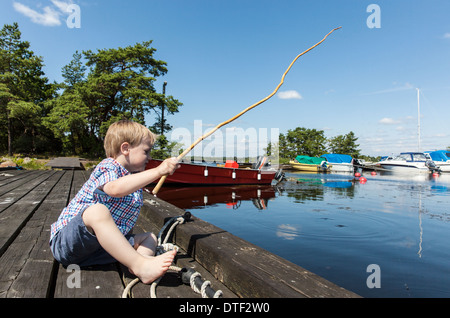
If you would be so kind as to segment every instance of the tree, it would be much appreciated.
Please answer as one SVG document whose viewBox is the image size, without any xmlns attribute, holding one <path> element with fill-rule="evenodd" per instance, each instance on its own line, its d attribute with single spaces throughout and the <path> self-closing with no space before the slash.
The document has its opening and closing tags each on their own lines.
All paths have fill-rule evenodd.
<svg viewBox="0 0 450 318">
<path fill-rule="evenodd" d="M 87 121 L 88 109 L 82 97 L 81 88 L 85 81 L 85 75 L 86 67 L 81 60 L 83 56 L 77 51 L 73 56 L 72 62 L 62 68 L 62 75 L 64 79 L 63 83 L 59 83 L 59 88 L 63 89 L 63 93 L 53 99 L 46 101 L 50 109 L 48 116 L 43 119 L 44 125 L 50 129 L 56 137 L 62 140 L 63 148 L 64 151 L 72 154 L 83 153 L 90 150 L 85 145 L 85 140 Z"/>
<path fill-rule="evenodd" d="M 8 154 L 12 156 L 13 148 L 13 140 L 20 140 L 22 143 L 21 148 L 26 149 L 32 152 L 36 152 L 36 136 L 42 128 L 40 118 L 45 115 L 45 108 L 42 107 L 45 100 L 53 94 L 54 90 L 53 85 L 47 83 L 48 79 L 44 75 L 42 58 L 34 55 L 30 48 L 29 42 L 21 40 L 21 34 L 17 22 L 12 25 L 4 25 L 0 33 L 0 109 L 3 115 L 2 121 L 6 122 L 7 130 L 7 144 Z M 22 136 L 13 135 L 13 131 L 16 132 L 22 131 Z"/>
<path fill-rule="evenodd" d="M 288 130 L 287 135 L 280 134 L 279 139 L 279 148 L 280 156 L 284 158 L 294 158 L 298 155 L 305 155 L 314 157 L 322 155 L 326 150 L 326 138 L 324 135 L 324 131 L 320 130 L 303 128 L 304 127 L 298 127 L 293 130 Z"/>
<path fill-rule="evenodd" d="M 145 124 L 144 115 L 158 110 L 158 105 L 164 104 L 170 113 L 175 113 L 182 104 L 172 97 L 156 92 L 154 85 L 156 78 L 167 73 L 166 62 L 160 60 L 156 60 L 153 56 L 156 51 L 151 45 L 152 41 L 147 41 L 123 48 L 100 50 L 96 53 L 88 51 L 83 52 L 87 61 L 86 65 L 91 68 L 84 89 L 85 98 L 90 111 L 88 118 L 90 134 L 101 141 L 110 124 L 116 120 L 124 117 Z"/>
<path fill-rule="evenodd" d="M 329 139 L 329 149 L 331 153 L 347 154 L 357 159 L 360 154 L 359 146 L 360 145 L 355 143 L 358 139 L 351 130 L 348 134 L 344 135 L 339 135 L 335 137 Z"/>
<path fill-rule="evenodd" d="M 154 59 L 155 49 L 150 46 L 153 41 L 148 41 L 123 48 L 98 50 L 95 54 L 92 50 L 75 53 L 71 62 L 63 68 L 62 73 L 65 80 L 60 86 L 63 92 L 51 103 L 52 111 L 45 121 L 47 126 L 60 138 L 65 138 L 65 142 L 72 146 L 65 149 L 76 153 L 81 151 L 92 156 L 101 156 L 103 152 L 102 140 L 110 124 L 120 119 L 127 118 L 145 125 L 145 115 L 153 111 L 156 115 L 160 105 L 164 105 L 168 113 L 174 114 L 182 104 L 171 96 L 166 96 L 155 91 L 154 84 L 157 77 L 167 73 L 166 62 Z"/>
</svg>

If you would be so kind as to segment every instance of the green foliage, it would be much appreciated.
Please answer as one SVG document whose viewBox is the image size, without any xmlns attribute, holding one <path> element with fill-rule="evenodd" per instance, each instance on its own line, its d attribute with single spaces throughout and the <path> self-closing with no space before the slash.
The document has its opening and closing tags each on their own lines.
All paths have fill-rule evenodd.
<svg viewBox="0 0 450 318">
<path fill-rule="evenodd" d="M 150 46 L 152 42 L 148 41 L 123 48 L 99 50 L 97 53 L 90 50 L 80 53 L 75 51 L 72 61 L 62 68 L 63 83 L 48 84 L 42 72 L 42 59 L 34 56 L 33 52 L 29 50 L 29 43 L 20 40 L 20 32 L 16 23 L 11 26 L 5 25 L 0 34 L 0 123 L 9 130 L 0 132 L 0 150 L 8 149 L 11 154 L 13 146 L 19 151 L 32 153 L 36 151 L 36 135 L 47 137 L 64 154 L 81 155 L 91 157 L 104 156 L 103 139 L 110 124 L 120 119 L 127 118 L 145 124 L 144 115 L 153 112 L 157 120 L 160 116 L 162 104 L 167 114 L 174 114 L 182 104 L 171 96 L 155 92 L 154 83 L 157 77 L 167 73 L 166 62 L 157 60 L 153 56 L 156 50 Z M 169 150 L 161 147 L 169 147 L 170 143 L 162 143 L 159 147 L 164 154 Z M 165 131 L 171 130 L 171 126 L 165 121 Z M 157 121 L 154 126 L 161 127 Z M 49 146 L 45 151 L 53 149 Z"/>
<path fill-rule="evenodd" d="M 280 162 L 285 163 L 299 155 L 304 155 L 314 157 L 318 157 L 323 154 L 328 153 L 348 154 L 354 158 L 358 158 L 360 155 L 359 144 L 355 144 L 358 138 L 351 132 L 345 135 L 341 135 L 327 139 L 324 134 L 324 131 L 320 130 L 298 127 L 289 131 L 285 135 L 280 133 L 279 140 L 279 146 Z"/>
<path fill-rule="evenodd" d="M 360 145 L 355 143 L 358 139 L 351 130 L 348 134 L 344 135 L 340 135 L 329 139 L 329 151 L 332 153 L 347 154 L 354 158 L 358 158 L 360 154 L 360 150 L 356 148 Z"/>
<path fill-rule="evenodd" d="M 127 118 L 145 124 L 145 115 L 153 113 L 156 122 L 153 126 L 158 127 L 164 122 L 164 131 L 168 131 L 172 128 L 163 117 L 161 113 L 174 114 L 182 104 L 172 96 L 168 96 L 156 92 L 154 85 L 156 78 L 167 73 L 166 62 L 154 58 L 156 49 L 151 47 L 152 41 L 147 41 L 123 48 L 103 49 L 96 52 L 89 50 L 80 53 L 76 51 L 71 62 L 61 69 L 64 82 L 49 84 L 43 72 L 43 58 L 34 55 L 27 40 L 22 42 L 18 24 L 5 25 L 0 32 L 0 124 L 8 129 L 0 130 L 0 151 L 7 151 L 12 156 L 13 150 L 25 153 L 47 152 L 60 153 L 64 155 L 78 155 L 95 158 L 104 156 L 103 139 L 110 124 L 120 119 Z M 159 149 L 163 154 L 170 150 L 173 144 L 160 142 Z"/>
<path fill-rule="evenodd" d="M 12 149 L 15 141 L 19 138 L 23 141 L 28 139 L 28 144 L 23 146 L 31 152 L 36 152 L 36 136 L 47 137 L 49 132 L 40 124 L 40 118 L 46 115 L 45 110 L 42 106 L 43 102 L 53 94 L 55 88 L 52 84 L 48 84 L 48 79 L 44 77 L 43 66 L 43 61 L 41 57 L 37 57 L 30 49 L 30 44 L 26 41 L 21 41 L 21 32 L 19 31 L 18 24 L 14 23 L 13 25 L 5 25 L 0 31 L 0 110 L 1 114 L 0 121 L 4 127 L 8 128 L 0 136 L 0 149 L 5 150 L 7 149 L 9 154 L 12 154 Z"/>
<path fill-rule="evenodd" d="M 279 148 L 280 156 L 286 158 L 294 158 L 298 155 L 305 155 L 313 157 L 322 155 L 326 150 L 326 138 L 324 135 L 324 131 L 320 130 L 299 127 L 288 131 L 286 135 L 280 134 L 279 139 Z"/>
</svg>

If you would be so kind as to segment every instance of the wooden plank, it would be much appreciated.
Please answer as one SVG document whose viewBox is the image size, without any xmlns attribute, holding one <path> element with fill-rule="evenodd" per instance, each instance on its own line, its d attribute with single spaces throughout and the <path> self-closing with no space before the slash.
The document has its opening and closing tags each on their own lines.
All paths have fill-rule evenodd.
<svg viewBox="0 0 450 318">
<path fill-rule="evenodd" d="M 17 201 L 6 209 L 0 214 L 0 256 L 2 255 L 8 246 L 15 238 L 23 227 L 58 181 L 62 174 L 62 171 L 54 171 L 47 174 L 45 180 L 40 180 L 40 183 Z"/>
<path fill-rule="evenodd" d="M 26 181 L 31 179 L 33 175 L 36 176 L 43 173 L 45 171 L 22 171 L 23 173 L 17 175 L 6 177 L 1 181 L 0 182 L 0 195 L 2 195 L 26 183 Z"/>
<path fill-rule="evenodd" d="M 81 268 L 81 272 L 72 272 L 58 263 L 58 272 L 55 285 L 54 298 L 76 298 L 80 297 L 87 298 L 116 298 L 121 296 L 124 287 L 121 279 L 122 275 L 116 262 L 111 264 Z M 70 197 L 70 201 L 74 197 L 89 176 L 89 172 L 79 171 L 75 171 Z M 80 285 L 73 284 L 79 278 Z"/>
<path fill-rule="evenodd" d="M 27 177 L 16 181 L 9 184 L 5 186 L 0 189 L 0 213 L 7 208 L 16 202 L 43 181 L 49 177 L 48 172 L 39 172 L 41 173 L 30 174 L 26 174 Z"/>
<path fill-rule="evenodd" d="M 59 177 L 58 183 L 52 185 L 50 182 L 51 190 L 33 214 L 29 220 L 23 227 L 20 232 L 1 257 L 2 271 L 0 275 L 0 295 L 4 297 L 47 297 L 50 289 L 50 284 L 54 260 L 48 245 L 50 225 L 50 220 L 54 211 L 64 205 L 67 198 L 72 177 L 71 173 L 59 172 L 51 175 Z M 66 191 L 65 195 L 66 199 L 64 201 L 64 191 Z"/>
<path fill-rule="evenodd" d="M 198 262 L 212 273 L 218 280 L 222 282 L 232 291 L 241 297 L 249 297 L 253 298 L 268 297 L 298 298 L 305 297 L 360 297 L 288 261 L 193 216 L 192 221 L 177 227 L 174 239 L 177 245 L 183 248 Z M 161 227 L 167 218 L 184 214 L 184 211 L 145 192 L 144 197 L 146 202 L 141 213 Z"/>
<path fill-rule="evenodd" d="M 50 167 L 53 169 L 82 169 L 81 163 L 79 159 L 80 158 L 66 157 L 59 157 L 51 160 L 45 165 Z"/>
<path fill-rule="evenodd" d="M 37 170 L 14 170 L 10 171 L 0 171 L 0 187 L 9 184 L 9 183 L 25 177 L 29 174 L 37 173 L 39 171 Z"/>
<path fill-rule="evenodd" d="M 122 296 L 123 286 L 117 263 L 107 264 L 108 265 L 84 267 L 79 271 L 72 271 L 61 266 L 58 273 L 58 279 L 56 284 L 54 298 L 118 298 Z"/>
<path fill-rule="evenodd" d="M 43 202 L 36 211 L 21 232 L 28 232 L 31 238 L 26 241 L 31 248 L 26 261 L 13 283 L 7 297 L 29 297 L 40 298 L 49 297 L 53 291 L 53 272 L 56 270 L 54 258 L 49 247 L 50 227 L 67 203 L 71 185 L 73 172 L 71 171 L 66 171 Z M 13 248 L 12 245 L 9 249 Z"/>
</svg>

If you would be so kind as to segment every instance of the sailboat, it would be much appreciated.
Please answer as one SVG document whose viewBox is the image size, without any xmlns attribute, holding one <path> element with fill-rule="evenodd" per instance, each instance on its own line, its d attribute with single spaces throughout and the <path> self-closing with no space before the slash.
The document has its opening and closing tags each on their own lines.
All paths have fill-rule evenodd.
<svg viewBox="0 0 450 318">
<path fill-rule="evenodd" d="M 384 160 L 379 161 L 376 165 L 383 169 L 388 170 L 394 172 L 423 172 L 427 173 L 437 171 L 439 171 L 439 169 L 433 161 L 429 159 L 430 158 L 420 151 L 421 146 L 420 145 L 420 92 L 418 87 L 417 90 L 418 118 L 418 152 L 403 152 L 399 155 L 393 158 L 388 158 Z"/>
</svg>

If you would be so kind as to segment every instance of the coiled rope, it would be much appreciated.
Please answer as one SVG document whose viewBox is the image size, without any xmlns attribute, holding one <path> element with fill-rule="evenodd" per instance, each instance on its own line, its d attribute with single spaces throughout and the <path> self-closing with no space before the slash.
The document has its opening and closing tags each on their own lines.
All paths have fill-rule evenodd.
<svg viewBox="0 0 450 318">
<path fill-rule="evenodd" d="M 201 274 L 191 268 L 187 269 L 171 265 L 168 269 L 179 273 L 181 276 L 182 282 L 189 285 L 195 292 L 200 294 L 204 298 L 220 298 L 223 294 L 221 290 L 215 291 L 210 287 L 211 285 L 210 281 L 201 279 Z M 157 242 L 156 255 L 159 255 L 174 249 L 178 251 L 179 249 L 176 245 L 167 242 L 176 226 L 185 222 L 190 218 L 190 213 L 186 212 L 183 216 L 173 217 L 168 220 L 161 229 L 157 238 Z M 122 298 L 127 298 L 132 287 L 136 285 L 140 280 L 139 278 L 135 278 L 126 286 L 122 294 Z M 157 298 L 156 293 L 156 288 L 163 276 L 161 276 L 151 284 L 150 291 L 150 298 Z M 169 228 L 166 233 L 167 226 Z"/>
</svg>

